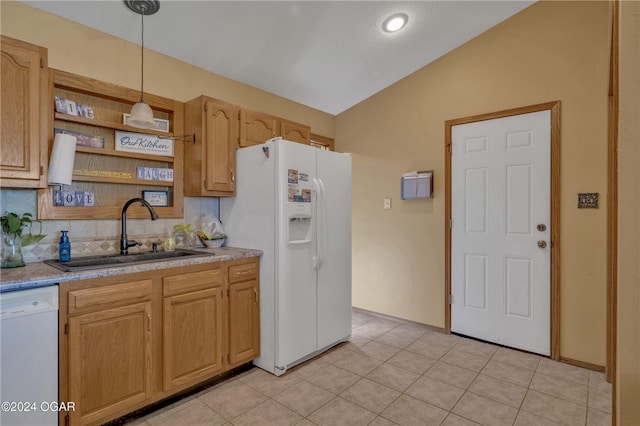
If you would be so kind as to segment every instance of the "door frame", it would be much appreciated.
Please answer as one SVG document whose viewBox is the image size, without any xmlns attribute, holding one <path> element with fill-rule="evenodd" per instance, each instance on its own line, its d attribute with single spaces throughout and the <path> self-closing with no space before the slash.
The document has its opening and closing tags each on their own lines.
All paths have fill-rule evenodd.
<svg viewBox="0 0 640 426">
<path fill-rule="evenodd" d="M 450 226 L 452 214 L 451 195 L 451 161 L 452 127 L 482 121 L 496 119 L 549 110 L 551 114 L 550 164 L 551 182 L 550 195 L 551 223 L 550 250 L 551 256 L 550 275 L 550 307 L 551 323 L 550 337 L 551 359 L 560 361 L 560 216 L 560 101 L 545 103 L 445 121 L 445 268 L 445 333 L 451 333 L 451 307 L 450 303 L 451 287 L 451 230 Z"/>
</svg>

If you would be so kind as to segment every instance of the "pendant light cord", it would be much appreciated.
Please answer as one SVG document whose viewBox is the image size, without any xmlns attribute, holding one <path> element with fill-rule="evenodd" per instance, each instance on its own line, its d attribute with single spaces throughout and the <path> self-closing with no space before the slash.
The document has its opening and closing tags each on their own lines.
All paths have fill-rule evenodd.
<svg viewBox="0 0 640 426">
<path fill-rule="evenodd" d="M 145 8 L 143 4 L 141 7 L 141 16 L 142 22 L 141 29 L 142 27 L 141 36 L 141 102 L 145 103 L 144 102 L 144 17 L 146 10 L 146 6 Z"/>
</svg>

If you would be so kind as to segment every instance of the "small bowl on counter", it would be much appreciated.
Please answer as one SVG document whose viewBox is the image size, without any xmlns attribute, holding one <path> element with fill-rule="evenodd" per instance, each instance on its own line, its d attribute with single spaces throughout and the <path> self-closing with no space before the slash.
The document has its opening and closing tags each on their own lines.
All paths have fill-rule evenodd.
<svg viewBox="0 0 640 426">
<path fill-rule="evenodd" d="M 203 245 L 207 248 L 218 248 L 222 247 L 226 239 L 227 238 L 206 239 L 199 237 L 199 238 Z"/>
</svg>

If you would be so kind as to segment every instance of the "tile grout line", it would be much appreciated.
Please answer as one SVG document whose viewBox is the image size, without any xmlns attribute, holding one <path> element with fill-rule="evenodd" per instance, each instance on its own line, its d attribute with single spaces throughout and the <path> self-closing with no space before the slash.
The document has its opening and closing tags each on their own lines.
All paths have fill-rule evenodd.
<svg viewBox="0 0 640 426">
<path fill-rule="evenodd" d="M 516 417 L 516 421 L 521 411 L 527 411 L 523 410 L 523 406 L 528 395 L 531 389 L 531 384 L 535 375 L 540 364 L 540 360 L 537 361 L 536 367 L 533 371 L 533 373 L 529 382 L 528 386 L 526 387 L 526 391 L 518 408 L 518 413 Z M 548 419 L 551 420 L 553 419 Z"/>
</svg>

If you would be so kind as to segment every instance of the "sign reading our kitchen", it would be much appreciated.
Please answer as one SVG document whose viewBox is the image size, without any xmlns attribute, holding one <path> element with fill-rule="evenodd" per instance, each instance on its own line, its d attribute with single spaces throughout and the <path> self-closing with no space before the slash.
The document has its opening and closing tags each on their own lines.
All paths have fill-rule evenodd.
<svg viewBox="0 0 640 426">
<path fill-rule="evenodd" d="M 116 131 L 115 134 L 115 150 L 165 156 L 173 157 L 173 140 L 169 139 L 162 139 L 155 135 L 142 134 L 136 133 Z"/>
</svg>

